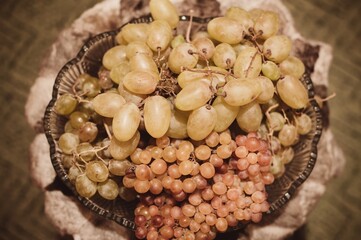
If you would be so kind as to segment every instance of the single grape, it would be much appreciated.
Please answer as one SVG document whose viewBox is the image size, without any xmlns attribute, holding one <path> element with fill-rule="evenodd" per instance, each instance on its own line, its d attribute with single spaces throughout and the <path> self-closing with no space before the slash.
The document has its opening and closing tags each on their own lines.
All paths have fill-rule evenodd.
<svg viewBox="0 0 361 240">
<path fill-rule="evenodd" d="M 285 124 L 280 131 L 278 135 L 278 138 L 280 142 L 283 146 L 290 146 L 294 144 L 298 136 L 297 129 L 294 125 L 290 124 Z"/>
<path fill-rule="evenodd" d="M 134 136 L 138 128 L 140 121 L 140 113 L 139 109 L 135 104 L 131 103 L 124 103 L 116 113 L 112 121 L 112 127 L 114 135 L 116 139 L 123 142 L 128 141 Z"/>
<path fill-rule="evenodd" d="M 139 41 L 146 42 L 148 35 L 150 27 L 149 24 L 145 23 L 138 23 L 136 24 L 130 23 L 122 27 L 121 34 L 122 38 L 128 43 L 131 43 L 135 41 Z"/>
<path fill-rule="evenodd" d="M 58 98 L 55 103 L 54 110 L 57 114 L 62 115 L 67 115 L 73 112 L 75 109 L 78 103 L 76 99 L 70 94 L 66 93 L 58 97 Z"/>
<path fill-rule="evenodd" d="M 178 84 L 182 89 L 190 83 L 202 80 L 209 81 L 209 78 L 207 78 L 206 74 L 202 72 L 196 72 L 187 70 L 183 70 L 177 77 L 177 80 Z"/>
<path fill-rule="evenodd" d="M 155 178 L 150 181 L 150 189 L 149 189 L 151 193 L 156 195 L 161 193 L 163 191 L 163 187 L 162 183 L 159 179 Z"/>
<path fill-rule="evenodd" d="M 67 176 L 71 183 L 75 184 L 76 178 L 83 173 L 81 169 L 75 165 L 73 165 L 69 168 Z"/>
<path fill-rule="evenodd" d="M 233 106 L 229 104 L 225 101 L 223 97 L 219 96 L 213 101 L 212 105 L 213 106 L 217 113 L 217 119 L 216 124 L 214 128 L 214 131 L 219 132 L 221 132 L 229 128 L 229 127 L 234 121 L 235 120 L 239 110 L 239 106 Z"/>
<path fill-rule="evenodd" d="M 171 114 L 171 108 L 170 104 L 167 99 L 161 96 L 151 96 L 145 100 L 143 117 L 144 119 L 145 127 L 147 131 L 152 137 L 157 138 L 162 137 L 166 133 L 168 129 L 170 124 Z"/>
<path fill-rule="evenodd" d="M 236 53 L 230 44 L 224 43 L 219 43 L 215 48 L 214 55 L 213 53 L 212 59 L 215 65 L 221 68 L 226 69 L 230 69 L 234 65 L 236 58 Z"/>
<path fill-rule="evenodd" d="M 108 200 L 113 200 L 118 196 L 119 192 L 118 185 L 115 181 L 111 179 L 107 179 L 107 180 L 98 184 L 97 187 L 98 193 L 104 198 Z"/>
<path fill-rule="evenodd" d="M 212 131 L 214 129 L 217 119 L 217 112 L 212 106 L 206 105 L 203 106 L 193 111 L 190 115 L 188 119 L 187 126 L 187 130 L 188 136 L 192 139 L 197 141 L 205 139 Z"/>
<path fill-rule="evenodd" d="M 224 101 L 228 104 L 232 106 L 242 106 L 247 104 L 251 102 L 255 99 L 257 98 L 261 91 L 261 88 L 258 82 L 251 81 L 247 80 L 243 80 L 233 79 L 229 81 L 228 81 L 226 85 L 222 88 L 225 93 Z"/>
<path fill-rule="evenodd" d="M 150 167 L 153 173 L 159 175 L 160 175 L 166 172 L 167 170 L 167 166 L 166 162 L 162 159 L 156 159 L 151 163 Z"/>
<path fill-rule="evenodd" d="M 150 184 L 149 180 L 142 180 L 136 179 L 134 182 L 134 187 L 135 191 L 141 194 L 146 193 L 150 188 Z"/>
<path fill-rule="evenodd" d="M 88 178 L 93 181 L 96 182 L 103 182 L 107 179 L 109 175 L 109 171 L 106 165 L 101 161 L 92 161 L 87 164 L 86 167 L 85 171 Z"/>
<path fill-rule="evenodd" d="M 215 47 L 213 42 L 207 37 L 198 37 L 193 40 L 192 43 L 197 49 L 197 51 L 200 56 L 200 58 L 201 60 L 210 59 L 213 55 L 215 51 Z"/>
<path fill-rule="evenodd" d="M 296 125 L 298 134 L 304 135 L 309 133 L 312 129 L 312 120 L 309 115 L 302 113 L 301 115 L 296 117 L 295 119 L 296 121 Z"/>
<path fill-rule="evenodd" d="M 209 159 L 211 154 L 211 149 L 206 145 L 202 145 L 198 146 L 195 150 L 195 156 L 200 160 L 204 161 Z"/>
<path fill-rule="evenodd" d="M 262 65 L 262 71 L 263 75 L 273 81 L 275 81 L 279 79 L 281 75 L 281 72 L 277 64 L 271 61 L 265 61 Z"/>
<path fill-rule="evenodd" d="M 184 160 L 186 161 L 182 161 L 179 165 L 179 172 L 183 175 L 187 175 L 191 174 L 192 170 L 193 172 L 194 166 L 193 162 L 189 160 Z"/>
<path fill-rule="evenodd" d="M 171 27 L 171 28 L 175 28 L 178 24 L 179 20 L 179 15 L 177 10 L 175 6 L 168 0 L 151 0 L 149 4 L 151 16 L 156 20 L 161 19 L 167 21 Z"/>
<path fill-rule="evenodd" d="M 269 11 L 263 11 L 256 20 L 254 24 L 254 29 L 256 33 L 256 34 L 260 34 L 261 39 L 266 39 L 276 34 L 279 28 L 279 18 L 277 13 Z"/>
<path fill-rule="evenodd" d="M 212 148 L 218 145 L 219 143 L 219 135 L 216 131 L 212 131 L 207 137 L 205 140 L 205 142 L 208 146 Z M 217 121 L 219 116 L 218 112 L 217 111 Z"/>
<path fill-rule="evenodd" d="M 226 219 L 224 218 L 218 218 L 216 221 L 215 227 L 216 225 L 216 227 L 219 232 L 225 232 L 228 228 L 228 223 Z"/>
<path fill-rule="evenodd" d="M 136 53 L 131 57 L 129 59 L 129 63 L 131 71 L 136 71 L 153 72 L 151 73 L 159 74 L 159 73 L 157 65 L 153 59 L 151 55 L 147 54 L 140 53 Z"/>
<path fill-rule="evenodd" d="M 287 36 L 283 35 L 276 35 L 269 38 L 264 42 L 263 51 L 264 56 L 268 59 L 276 63 L 279 63 L 286 59 L 289 55 L 291 50 L 292 43 L 291 41 Z"/>
<path fill-rule="evenodd" d="M 293 56 L 289 56 L 283 61 L 279 64 L 280 71 L 282 74 L 283 75 L 289 75 L 293 76 L 298 79 L 300 79 L 303 75 L 305 71 L 305 67 L 302 61 L 298 58 Z"/>
<path fill-rule="evenodd" d="M 188 111 L 196 109 L 204 105 L 209 101 L 212 96 L 212 92 L 210 88 L 210 84 L 208 80 L 203 80 L 201 81 L 197 81 L 189 84 L 184 87 L 177 95 L 174 103 L 177 108 L 182 111 Z"/>
<path fill-rule="evenodd" d="M 207 29 L 208 32 L 211 37 L 216 40 L 220 42 L 222 42 L 230 44 L 236 44 L 242 41 L 243 39 L 243 34 L 244 28 L 240 23 L 233 19 L 225 17 L 217 17 L 208 22 Z"/>
<path fill-rule="evenodd" d="M 187 130 L 187 123 L 189 114 L 188 112 L 184 112 L 177 109 L 172 109 L 171 111 L 171 115 L 169 127 L 167 132 L 166 135 L 172 138 L 183 139 L 187 137 L 188 137 Z"/>
<path fill-rule="evenodd" d="M 93 142 L 96 138 L 98 134 L 98 129 L 96 124 L 92 122 L 86 122 L 79 130 L 78 134 L 80 141 L 85 142 Z"/>
<path fill-rule="evenodd" d="M 206 162 L 202 164 L 201 163 L 200 169 L 200 173 L 204 178 L 209 179 L 213 177 L 215 173 L 215 169 L 213 165 L 211 163 L 207 162 Z"/>
<path fill-rule="evenodd" d="M 197 64 L 199 56 L 198 56 L 196 47 L 190 43 L 183 43 L 178 46 L 172 50 L 169 56 L 168 61 L 168 66 L 173 73 L 179 74 L 182 70 L 182 68 L 193 68 Z"/>
<path fill-rule="evenodd" d="M 110 173 L 117 176 L 125 176 L 126 172 L 132 167 L 134 167 L 134 163 L 133 165 L 129 160 L 119 160 L 111 159 L 108 164 L 108 168 Z"/>
<path fill-rule="evenodd" d="M 70 114 L 69 119 L 71 126 L 75 129 L 79 129 L 89 120 L 89 116 L 86 113 L 78 111 L 75 111 Z"/>
<path fill-rule="evenodd" d="M 239 127 L 246 132 L 253 132 L 257 131 L 260 127 L 263 118 L 263 114 L 261 108 L 259 104 L 255 102 L 252 102 L 244 106 L 241 106 L 238 114 L 236 118 Z"/>
<path fill-rule="evenodd" d="M 73 152 L 76 148 L 79 143 L 79 136 L 72 133 L 65 133 L 61 135 L 58 141 L 59 148 L 61 149 L 63 153 L 68 154 L 72 154 Z"/>
<path fill-rule="evenodd" d="M 124 87 L 128 90 L 134 93 L 139 94 L 149 94 L 153 92 L 155 90 L 159 80 L 159 75 L 153 72 L 140 70 L 133 70 L 135 71 L 131 71 L 124 76 L 123 81 Z"/>
<path fill-rule="evenodd" d="M 184 36 L 180 34 L 176 36 L 175 36 L 171 42 L 171 47 L 174 48 L 175 48 L 180 45 L 186 42 Z"/>
<path fill-rule="evenodd" d="M 115 138 L 112 138 L 110 143 L 109 150 L 111 155 L 114 159 L 123 160 L 132 154 L 137 147 L 138 144 L 140 140 L 140 134 L 138 130 L 133 136 L 132 138 L 127 141 L 123 142 L 120 141 Z"/>
<path fill-rule="evenodd" d="M 122 45 L 118 45 L 109 49 L 104 55 L 102 60 L 102 64 L 106 69 L 110 70 L 115 66 L 126 60 L 126 47 Z"/>
<path fill-rule="evenodd" d="M 185 180 L 184 178 L 182 185 L 183 183 L 182 187 L 183 191 L 187 193 L 191 193 L 195 191 L 196 187 L 196 182 L 191 178 L 186 178 Z"/>
<path fill-rule="evenodd" d="M 75 186 L 76 190 L 80 196 L 89 198 L 93 196 L 96 193 L 97 189 L 97 184 L 93 181 L 88 178 L 85 174 L 82 174 L 77 176 L 75 182 Z"/>
<path fill-rule="evenodd" d="M 268 78 L 263 76 L 260 76 L 253 80 L 254 81 L 258 81 L 259 84 L 261 88 L 261 91 L 259 95 L 257 96 L 256 101 L 261 104 L 267 103 L 269 101 L 273 98 L 275 90 L 275 88 L 272 81 Z"/>
<path fill-rule="evenodd" d="M 147 44 L 153 51 L 157 52 L 158 50 L 163 51 L 168 47 L 173 37 L 172 29 L 168 22 L 163 20 L 156 20 L 152 22 L 151 21 L 149 28 L 149 32 L 147 39 Z"/>
<path fill-rule="evenodd" d="M 278 132 L 276 131 L 280 131 L 283 127 L 286 121 L 284 117 L 281 113 L 277 112 L 271 112 L 267 118 L 267 122 L 266 122 L 269 129 Z"/>
<path fill-rule="evenodd" d="M 143 55 L 147 55 L 151 57 L 153 56 L 153 52 L 152 51 L 145 42 L 141 41 L 132 41 L 134 42 L 130 42 L 126 47 L 126 54 L 128 59 L 130 59 L 136 55 L 140 54 Z"/>
</svg>

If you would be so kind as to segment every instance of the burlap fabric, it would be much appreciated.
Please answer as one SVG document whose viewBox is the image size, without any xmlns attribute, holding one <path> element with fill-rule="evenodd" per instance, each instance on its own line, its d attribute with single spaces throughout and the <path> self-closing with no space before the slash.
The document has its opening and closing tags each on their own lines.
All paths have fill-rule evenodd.
<svg viewBox="0 0 361 240">
<path fill-rule="evenodd" d="M 116 28 L 133 18 L 149 13 L 148 2 L 139 0 L 132 1 L 106 0 L 83 13 L 69 28 L 62 31 L 57 40 L 52 46 L 47 57 L 45 58 L 39 75 L 32 87 L 26 106 L 26 116 L 28 121 L 38 132 L 30 147 L 32 177 L 39 188 L 44 189 L 45 199 L 45 211 L 50 220 L 61 234 L 72 235 L 74 239 L 130 239 L 129 231 L 113 222 L 101 218 L 82 206 L 74 197 L 65 194 L 59 190 L 54 182 L 56 175 L 50 161 L 49 146 L 42 130 L 42 119 L 46 106 L 51 98 L 52 86 L 59 70 L 65 63 L 75 56 L 82 45 L 89 37 L 98 33 Z M 234 234 L 235 238 L 242 239 L 284 239 L 305 223 L 309 214 L 325 191 L 327 182 L 339 174 L 343 167 L 345 160 L 342 152 L 337 145 L 332 133 L 328 127 L 328 112 L 327 105 L 323 106 L 323 114 L 325 125 L 321 139 L 318 145 L 318 158 L 317 163 L 311 175 L 273 221 L 265 225 L 249 225 L 243 232 Z M 329 65 L 332 59 L 331 47 L 321 42 L 305 39 L 295 30 L 291 14 L 280 1 L 255 0 L 251 1 L 243 0 L 204 1 L 200 0 L 174 0 L 181 14 L 188 14 L 190 9 L 194 9 L 194 14 L 198 16 L 215 16 L 223 13 L 228 6 L 240 6 L 248 10 L 256 7 L 273 10 L 280 13 L 282 24 L 282 32 L 294 40 L 293 52 L 304 60 L 308 69 L 312 72 L 311 76 L 315 85 L 317 94 L 324 98 L 327 94 Z"/>
</svg>

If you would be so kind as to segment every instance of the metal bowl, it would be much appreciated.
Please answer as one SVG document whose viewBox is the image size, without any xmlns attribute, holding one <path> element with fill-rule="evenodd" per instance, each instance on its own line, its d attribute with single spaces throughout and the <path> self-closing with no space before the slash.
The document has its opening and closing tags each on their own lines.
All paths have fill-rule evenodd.
<svg viewBox="0 0 361 240">
<path fill-rule="evenodd" d="M 136 201 L 131 202 L 127 202 L 119 198 L 112 201 L 107 200 L 97 195 L 91 198 L 85 198 L 80 196 L 76 191 L 74 185 L 70 182 L 66 170 L 62 164 L 61 159 L 62 153 L 58 147 L 57 141 L 63 132 L 66 118 L 58 115 L 54 111 L 54 106 L 55 102 L 60 95 L 68 92 L 72 92 L 72 87 L 80 74 L 86 73 L 95 76 L 102 64 L 102 57 L 107 50 L 116 45 L 115 37 L 122 27 L 116 30 L 102 33 L 91 38 L 88 41 L 81 49 L 75 58 L 70 61 L 61 69 L 56 78 L 53 88 L 52 98 L 47 107 L 45 112 L 44 123 L 45 133 L 50 145 L 50 155 L 52 163 L 57 174 L 65 185 L 71 190 L 73 194 L 81 203 L 92 211 L 123 226 L 133 230 L 135 229 L 134 218 L 134 209 L 137 203 Z M 286 165 L 286 170 L 282 177 L 276 179 L 272 185 L 267 186 L 268 200 L 270 203 L 270 208 L 266 215 L 271 216 L 279 209 L 286 204 L 298 188 L 309 176 L 316 162 L 317 154 L 317 144 L 320 138 L 322 130 L 322 120 L 319 106 L 313 98 L 315 94 L 312 82 L 307 73 L 302 80 L 308 91 L 310 101 L 310 105 L 303 111 L 312 118 L 312 131 L 308 134 L 302 137 L 301 141 L 294 147 L 295 153 L 294 159 L 290 163 Z M 192 30 L 194 32 L 204 28 L 211 18 L 201 18 L 193 17 Z M 177 33 L 185 34 L 188 25 L 190 20 L 190 16 L 180 16 L 180 20 L 179 27 L 176 29 Z M 148 23 L 153 20 L 149 15 L 143 17 L 134 19 L 129 23 Z M 241 223 L 239 226 L 230 230 L 241 229 Z"/>
</svg>

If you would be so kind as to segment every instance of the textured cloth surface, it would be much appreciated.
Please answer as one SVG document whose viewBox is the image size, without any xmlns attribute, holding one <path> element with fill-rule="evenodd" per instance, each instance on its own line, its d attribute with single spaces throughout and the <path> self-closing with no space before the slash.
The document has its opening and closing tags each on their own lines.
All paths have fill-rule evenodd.
<svg viewBox="0 0 361 240">
<path fill-rule="evenodd" d="M 43 215 L 42 203 L 43 195 L 28 181 L 27 158 L 27 143 L 35 136 L 21 117 L 28 90 L 37 74 L 38 65 L 42 56 L 48 49 L 49 44 L 63 27 L 69 25 L 83 9 L 89 7 L 97 1 L 79 1 L 75 2 L 51 1 L 10 1 L 4 0 L 0 12 L 0 42 L 3 47 L 0 52 L 1 57 L 4 61 L 0 67 L 1 87 L 2 130 L 1 143 L 1 175 L 2 179 L 1 192 L 7 193 L 1 195 L 1 239 L 54 239 L 55 235 L 49 222 Z M 307 239 L 357 239 L 360 223 L 360 201 L 361 193 L 359 189 L 361 168 L 357 161 L 359 142 L 361 130 L 359 122 L 360 116 L 360 96 L 358 92 L 360 88 L 360 67 L 356 65 L 360 60 L 360 47 L 356 43 L 357 37 L 360 32 L 360 26 L 355 20 L 361 5 L 350 0 L 340 2 L 323 0 L 315 2 L 311 1 L 294 2 L 285 1 L 286 6 L 290 9 L 296 21 L 297 28 L 308 37 L 325 41 L 334 46 L 334 57 L 330 77 L 330 92 L 337 91 L 338 97 L 330 102 L 331 108 L 331 127 L 348 158 L 347 164 L 342 176 L 328 185 L 326 193 L 309 217 L 306 227 L 300 234 L 306 234 Z M 47 148 L 35 154 L 49 157 Z M 46 142 L 45 138 L 39 134 L 35 141 Z M 330 174 L 335 172 L 331 170 L 317 172 Z M 66 61 L 76 54 L 72 52 Z M 335 151 L 329 144 L 329 152 Z M 49 182 L 44 181 L 42 186 L 46 186 Z M 47 164 L 50 162 L 40 162 L 40 164 Z M 47 94 L 44 87 L 43 93 Z M 54 172 L 49 172 L 50 177 Z"/>
</svg>

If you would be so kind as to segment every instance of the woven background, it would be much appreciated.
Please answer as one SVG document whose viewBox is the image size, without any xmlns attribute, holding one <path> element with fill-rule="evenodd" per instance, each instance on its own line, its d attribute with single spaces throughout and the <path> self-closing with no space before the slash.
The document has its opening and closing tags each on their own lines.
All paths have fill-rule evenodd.
<svg viewBox="0 0 361 240">
<path fill-rule="evenodd" d="M 1 0 L 0 16 L 0 134 L 0 239 L 40 239 L 65 239 L 58 235 L 43 213 L 43 194 L 30 181 L 28 166 L 28 146 L 35 134 L 33 130 L 28 126 L 24 117 L 24 106 L 29 90 L 35 79 L 42 59 L 60 31 L 70 25 L 82 12 L 95 4 L 99 0 L 49 0 Z M 310 216 L 308 223 L 291 239 L 358 239 L 361 234 L 361 165 L 358 152 L 361 145 L 361 94 L 361 46 L 358 41 L 361 37 L 361 25 L 358 14 L 361 10 L 361 2 L 352 0 L 283 1 L 291 11 L 296 23 L 296 27 L 305 37 L 323 41 L 332 45 L 334 49 L 334 57 L 330 72 L 330 93 L 337 92 L 337 97 L 329 102 L 331 109 L 331 127 L 347 158 L 346 168 L 339 178 L 330 182 L 326 193 Z"/>
</svg>

